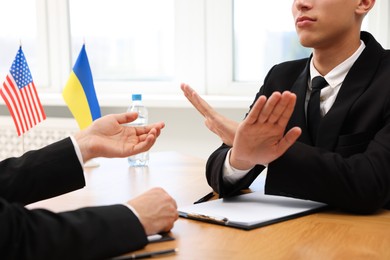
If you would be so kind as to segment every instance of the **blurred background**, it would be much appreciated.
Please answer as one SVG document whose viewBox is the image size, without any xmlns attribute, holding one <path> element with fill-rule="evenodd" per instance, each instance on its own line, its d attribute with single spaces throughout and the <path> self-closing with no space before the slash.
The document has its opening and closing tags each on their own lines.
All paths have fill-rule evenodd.
<svg viewBox="0 0 390 260">
<path fill-rule="evenodd" d="M 0 159 L 10 156 L 17 156 L 28 149 L 35 149 L 73 133 L 78 128 L 61 95 L 81 47 L 85 45 L 102 114 L 124 112 L 130 104 L 132 93 L 141 93 L 145 104 L 149 110 L 149 122 L 164 121 L 167 127 L 151 151 L 173 150 L 204 158 L 220 145 L 221 141 L 204 126 L 203 118 L 192 108 L 180 91 L 180 82 L 188 83 L 221 113 L 235 120 L 242 120 L 270 67 L 278 62 L 310 56 L 311 50 L 301 47 L 296 36 L 291 11 L 292 1 L 280 0 L 267 1 L 251 0 L 0 0 L 0 22 L 0 79 L 4 80 L 20 45 L 24 52 L 40 97 L 48 118 L 21 138 L 16 135 L 12 119 L 4 102 L 0 98 Z M 389 1 L 379 0 L 364 22 L 363 29 L 372 33 L 385 49 L 390 47 L 389 19 L 390 9 Z"/>
</svg>

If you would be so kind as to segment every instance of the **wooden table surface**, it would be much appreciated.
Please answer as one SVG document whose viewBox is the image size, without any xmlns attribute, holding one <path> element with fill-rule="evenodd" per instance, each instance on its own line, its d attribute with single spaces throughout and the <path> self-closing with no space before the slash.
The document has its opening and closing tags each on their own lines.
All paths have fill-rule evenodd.
<svg viewBox="0 0 390 260">
<path fill-rule="evenodd" d="M 248 231 L 206 223 L 198 221 L 179 218 L 171 232 L 175 240 L 166 242 L 149 244 L 137 253 L 174 248 L 178 248 L 179 252 L 169 256 L 159 257 L 163 259 L 337 259 L 390 259 L 390 211 L 384 210 L 374 215 L 363 216 L 334 211 L 328 211 L 317 213 Z M 211 191 L 204 176 L 205 168 L 205 160 L 173 152 L 150 153 L 150 162 L 149 167 L 139 168 L 128 167 L 126 159 L 95 159 L 101 165 L 94 168 L 85 168 L 86 188 L 54 198 L 29 205 L 30 208 L 43 207 L 57 212 L 74 209 L 85 206 L 105 205 L 116 203 L 122 203 L 152 187 L 161 186 L 176 199 L 179 207 L 191 204 L 198 199 Z"/>
</svg>

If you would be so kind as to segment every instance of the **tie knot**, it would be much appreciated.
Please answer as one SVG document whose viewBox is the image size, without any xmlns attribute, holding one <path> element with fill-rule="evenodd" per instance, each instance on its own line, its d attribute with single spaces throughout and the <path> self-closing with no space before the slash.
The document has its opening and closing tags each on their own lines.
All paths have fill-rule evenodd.
<svg viewBox="0 0 390 260">
<path fill-rule="evenodd" d="M 312 88 L 313 92 L 315 90 L 320 90 L 326 86 L 327 84 L 328 86 L 328 84 L 324 77 L 318 76 L 317 76 L 312 79 Z"/>
</svg>

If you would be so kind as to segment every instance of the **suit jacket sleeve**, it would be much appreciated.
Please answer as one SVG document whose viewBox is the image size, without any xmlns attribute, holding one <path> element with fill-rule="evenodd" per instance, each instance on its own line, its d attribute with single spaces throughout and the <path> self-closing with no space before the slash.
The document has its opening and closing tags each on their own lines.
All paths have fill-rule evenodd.
<svg viewBox="0 0 390 260">
<path fill-rule="evenodd" d="M 214 153 L 210 155 L 206 165 L 206 176 L 208 183 L 213 190 L 217 192 L 220 198 L 225 197 L 233 196 L 239 194 L 241 190 L 249 188 L 252 183 L 258 176 L 265 167 L 258 165 L 248 174 L 243 178 L 233 185 L 228 184 L 223 181 L 223 174 L 222 169 L 228 152 L 231 147 L 224 144 L 214 152 Z"/>
<path fill-rule="evenodd" d="M 67 212 L 55 213 L 42 209 L 27 210 L 24 205 L 39 200 L 62 194 L 83 187 L 85 183 L 82 168 L 75 153 L 72 141 L 68 138 L 38 150 L 29 152 L 19 158 L 11 158 L 0 163 L 0 223 L 1 227 L 0 238 L 0 259 L 102 259 L 115 256 L 141 248 L 147 244 L 147 238 L 142 226 L 137 217 L 125 205 L 116 205 L 100 207 L 90 207 Z"/>
</svg>

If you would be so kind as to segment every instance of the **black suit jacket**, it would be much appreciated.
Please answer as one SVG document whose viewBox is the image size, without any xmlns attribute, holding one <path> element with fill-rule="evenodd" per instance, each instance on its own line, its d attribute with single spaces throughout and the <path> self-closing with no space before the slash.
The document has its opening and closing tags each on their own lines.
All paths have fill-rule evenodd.
<svg viewBox="0 0 390 260">
<path fill-rule="evenodd" d="M 274 66 L 270 71 L 264 81 L 263 85 L 257 94 L 255 100 L 261 95 L 269 96 L 275 91 L 289 90 L 297 94 L 297 102 L 291 119 L 286 130 L 298 125 L 302 130 L 302 134 L 297 142 L 281 157 L 268 165 L 265 192 L 269 194 L 288 196 L 319 201 L 346 210 L 361 213 L 370 213 L 381 208 L 390 208 L 390 52 L 383 49 L 377 41 L 368 33 L 362 31 L 361 38 L 367 46 L 348 73 L 342 85 L 334 104 L 321 121 L 316 144 L 312 144 L 307 128 L 304 107 L 309 71 L 309 59 L 298 60 L 284 63 Z M 235 185 L 225 185 L 222 180 L 222 167 L 229 147 L 224 144 L 209 157 L 206 168 L 206 174 L 208 182 L 213 189 L 219 193 L 221 197 L 230 196 L 247 187 L 254 181 L 264 168 L 258 165 Z"/>
<path fill-rule="evenodd" d="M 85 208 L 56 214 L 43 209 L 27 210 L 24 205 L 81 188 L 85 185 L 83 170 L 77 158 L 71 140 L 68 138 L 36 151 L 28 152 L 19 158 L 11 158 L 0 162 L 0 259 L 104 259 L 138 249 L 147 244 L 147 239 L 144 230 L 137 217 L 125 205 L 117 205 Z"/>
</svg>

